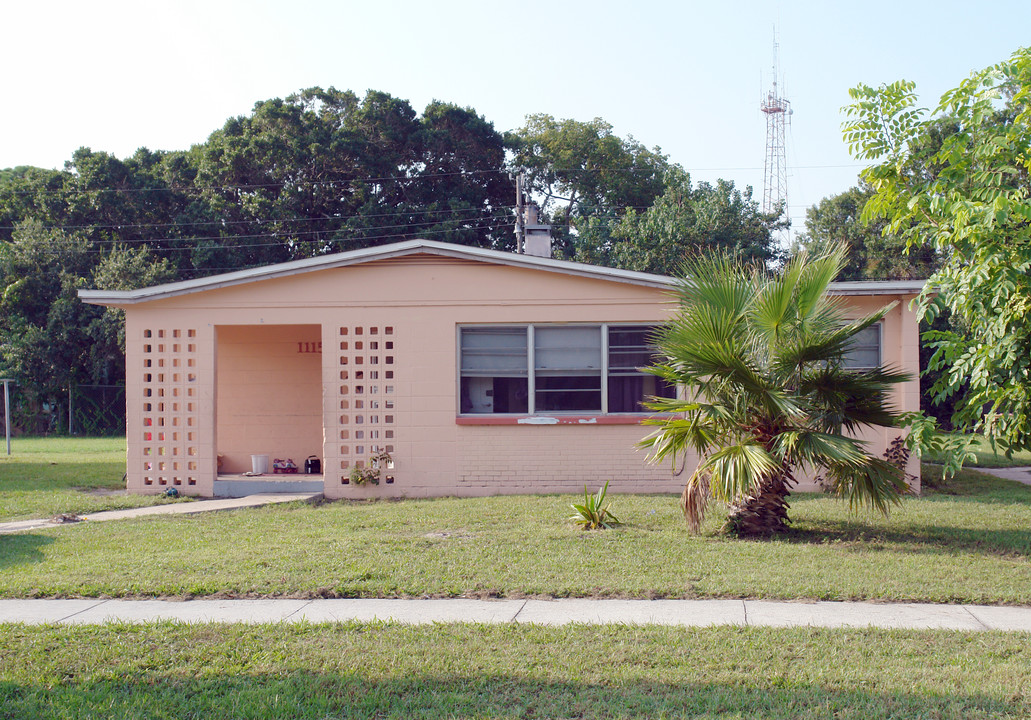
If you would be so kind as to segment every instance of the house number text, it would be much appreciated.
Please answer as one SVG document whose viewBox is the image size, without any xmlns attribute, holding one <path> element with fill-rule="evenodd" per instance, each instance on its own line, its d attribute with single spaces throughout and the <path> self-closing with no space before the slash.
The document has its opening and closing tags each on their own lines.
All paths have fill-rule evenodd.
<svg viewBox="0 0 1031 720">
<path fill-rule="evenodd" d="M 298 353 L 322 353 L 322 341 L 318 342 L 298 342 Z"/>
</svg>

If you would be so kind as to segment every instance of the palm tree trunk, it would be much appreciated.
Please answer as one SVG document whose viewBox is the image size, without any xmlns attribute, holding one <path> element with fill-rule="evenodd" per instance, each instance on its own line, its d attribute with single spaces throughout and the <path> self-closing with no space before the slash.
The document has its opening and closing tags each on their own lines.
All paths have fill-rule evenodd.
<svg viewBox="0 0 1031 720">
<path fill-rule="evenodd" d="M 789 506 L 787 499 L 790 494 L 790 488 L 795 481 L 789 469 L 784 468 L 781 472 L 771 476 L 761 482 L 757 492 L 730 504 L 727 522 L 724 527 L 724 531 L 743 537 L 767 537 L 787 530 L 789 526 L 788 512 Z"/>
</svg>

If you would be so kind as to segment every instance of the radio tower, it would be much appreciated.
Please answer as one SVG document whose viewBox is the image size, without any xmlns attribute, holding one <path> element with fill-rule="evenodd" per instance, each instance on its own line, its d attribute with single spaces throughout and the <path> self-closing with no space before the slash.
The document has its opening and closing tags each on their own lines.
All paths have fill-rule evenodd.
<svg viewBox="0 0 1031 720">
<path fill-rule="evenodd" d="M 764 167 L 764 191 L 762 208 L 764 212 L 773 212 L 780 205 L 787 211 L 787 177 L 785 135 L 785 127 L 789 125 L 792 112 L 789 100 L 780 97 L 778 90 L 778 62 L 777 58 L 778 46 L 775 32 L 774 41 L 774 54 L 772 88 L 761 101 L 760 109 L 766 116 L 766 151 Z M 783 230 L 779 233 L 782 246 L 787 247 L 788 231 Z"/>
</svg>

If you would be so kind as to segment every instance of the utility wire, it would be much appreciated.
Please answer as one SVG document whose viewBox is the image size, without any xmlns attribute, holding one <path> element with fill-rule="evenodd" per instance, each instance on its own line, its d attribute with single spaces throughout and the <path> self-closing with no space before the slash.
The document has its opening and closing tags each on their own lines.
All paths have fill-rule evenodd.
<svg viewBox="0 0 1031 720">
<path fill-rule="evenodd" d="M 272 188 L 309 188 L 340 185 L 346 187 L 352 184 L 379 184 L 389 182 L 416 182 L 448 177 L 493 174 L 504 176 L 506 180 L 512 171 L 508 169 L 489 169 L 423 174 L 419 173 L 376 177 L 353 178 L 342 176 L 336 179 L 320 180 L 285 180 L 276 182 L 226 185 L 171 185 L 149 188 L 121 188 L 111 187 L 89 188 L 39 188 L 23 190 L 7 190 L 12 195 L 66 195 L 96 193 L 126 194 L 160 192 L 232 192 L 251 191 Z M 548 173 L 604 173 L 657 174 L 655 168 L 599 167 L 588 168 L 573 167 L 569 168 L 549 168 Z M 683 168 L 687 173 L 757 171 L 762 170 L 762 166 L 746 167 Z M 822 165 L 793 166 L 793 169 L 823 169 L 862 168 L 867 166 L 860 164 Z M 70 174 L 58 176 L 63 180 L 75 180 L 81 176 Z M 8 181 L 8 185 L 15 184 L 24 178 L 18 178 Z M 61 174 L 68 171 L 53 171 Z"/>
<path fill-rule="evenodd" d="M 86 224 L 70 225 L 46 225 L 50 229 L 58 229 L 66 231 L 85 229 L 101 230 L 106 229 L 119 230 L 143 228 L 214 226 L 244 225 L 258 223 L 326 222 L 345 219 L 341 216 L 315 217 L 316 216 L 294 216 L 285 218 L 228 220 L 221 219 L 213 220 L 202 220 L 186 222 L 150 223 Z M 356 215 L 347 217 L 364 218 L 397 217 L 407 215 L 434 215 L 467 212 L 483 212 L 485 208 L 477 207 L 434 210 L 399 210 L 391 212 Z M 15 230 L 18 226 L 0 226 L 0 230 Z M 497 206 L 509 210 L 511 206 Z"/>
</svg>

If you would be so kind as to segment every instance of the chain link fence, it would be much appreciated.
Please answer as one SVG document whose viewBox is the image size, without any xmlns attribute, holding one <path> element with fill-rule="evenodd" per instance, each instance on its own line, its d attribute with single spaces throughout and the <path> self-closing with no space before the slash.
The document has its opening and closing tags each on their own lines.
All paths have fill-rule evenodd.
<svg viewBox="0 0 1031 720">
<path fill-rule="evenodd" d="M 77 385 L 54 400 L 39 399 L 33 392 L 28 392 L 15 381 L 10 384 L 9 403 L 10 431 L 12 435 L 48 436 L 54 435 L 107 436 L 125 435 L 125 385 Z M 0 407 L 0 440 L 8 430 L 4 425 L 4 410 Z"/>
<path fill-rule="evenodd" d="M 111 436 L 124 435 L 126 428 L 125 385 L 77 385 L 69 393 L 68 433 L 72 435 L 99 436 Z"/>
</svg>

